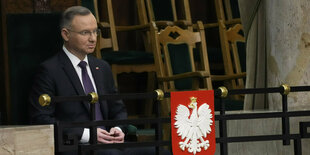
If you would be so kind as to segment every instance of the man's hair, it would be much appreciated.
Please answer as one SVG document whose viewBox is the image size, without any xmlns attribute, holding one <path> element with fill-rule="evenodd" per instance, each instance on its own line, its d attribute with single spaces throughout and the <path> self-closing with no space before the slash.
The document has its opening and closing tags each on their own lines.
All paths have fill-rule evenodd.
<svg viewBox="0 0 310 155">
<path fill-rule="evenodd" d="M 73 6 L 71 7 L 70 7 L 63 12 L 62 17 L 60 23 L 60 29 L 65 28 L 71 28 L 72 21 L 73 19 L 76 15 L 80 15 L 83 16 L 88 15 L 92 13 L 88 8 L 81 6 Z"/>
</svg>

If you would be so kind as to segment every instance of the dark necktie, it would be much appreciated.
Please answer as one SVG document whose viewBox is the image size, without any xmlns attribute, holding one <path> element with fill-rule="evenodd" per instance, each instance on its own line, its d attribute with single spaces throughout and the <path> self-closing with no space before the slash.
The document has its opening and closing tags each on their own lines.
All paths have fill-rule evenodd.
<svg viewBox="0 0 310 155">
<path fill-rule="evenodd" d="M 82 70 L 82 80 L 84 87 L 85 94 L 88 94 L 92 92 L 95 92 L 94 88 L 91 81 L 86 68 L 87 62 L 83 61 L 82 61 L 78 64 L 79 68 L 80 66 Z M 96 120 L 103 120 L 102 114 L 101 112 L 99 103 L 97 103 L 99 102 L 95 103 Z"/>
</svg>

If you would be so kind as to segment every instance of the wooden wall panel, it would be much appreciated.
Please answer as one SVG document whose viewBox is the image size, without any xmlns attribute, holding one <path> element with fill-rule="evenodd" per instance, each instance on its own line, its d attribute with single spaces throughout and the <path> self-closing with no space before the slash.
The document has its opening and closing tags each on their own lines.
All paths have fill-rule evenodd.
<svg viewBox="0 0 310 155">
<path fill-rule="evenodd" d="M 2 94 L 0 97 L 0 104 L 1 110 L 0 108 L 1 116 L 1 125 L 3 124 L 7 124 L 8 119 L 7 115 L 8 116 L 7 112 L 9 108 L 9 95 L 7 92 L 9 91 L 8 88 L 9 79 L 8 74 L 8 57 L 7 46 L 7 42 L 6 35 L 7 37 L 6 28 L 6 8 L 5 1 L 1 1 L 1 53 L 0 51 L 1 58 L 0 63 L 1 68 L 0 70 L 2 71 L 0 75 L 2 77 L 0 78 L 1 82 L 0 93 Z"/>
<path fill-rule="evenodd" d="M 81 3 L 79 1 L 81 0 L 67 0 L 63 1 L 59 0 L 51 0 L 51 11 L 54 12 L 61 12 L 67 8 L 71 6 L 78 5 Z"/>
<path fill-rule="evenodd" d="M 8 14 L 27 14 L 34 13 L 34 0 L 1 0 L 1 29 L 0 34 L 1 38 L 0 55 L 0 91 L 0 124 L 9 124 L 11 123 L 10 112 L 11 107 L 10 102 L 11 102 L 10 98 L 10 91 L 9 87 L 10 79 L 9 75 L 8 58 L 7 35 L 7 22 L 6 24 L 7 19 L 6 19 Z M 63 1 L 59 0 L 50 0 L 50 7 L 51 12 L 62 12 L 66 8 L 74 5 L 78 5 L 80 4 L 80 0 L 67 0 Z"/>
<path fill-rule="evenodd" d="M 1 18 L 0 23 L 0 54 L 1 52 L 0 57 L 0 90 L 0 125 L 4 124 L 4 120 L 6 120 L 6 116 L 5 93 L 5 83 L 4 85 L 5 77 L 4 71 L 5 69 L 4 64 L 3 44 L 4 46 L 3 37 L 3 21 Z M 1 16 L 3 13 L 3 5 L 1 1 L 0 6 L 1 10 Z"/>
<path fill-rule="evenodd" d="M 6 10 L 6 14 L 11 13 L 33 13 L 33 1 L 31 0 L 6 0 L 5 5 L 4 3 Z"/>
<path fill-rule="evenodd" d="M 7 14 L 12 13 L 34 13 L 34 0 L 6 0 L 5 5 Z M 51 10 L 51 12 L 61 12 L 66 9 L 66 8 L 71 6 L 80 4 L 79 0 L 67 0 L 63 1 L 59 0 L 50 0 Z"/>
</svg>

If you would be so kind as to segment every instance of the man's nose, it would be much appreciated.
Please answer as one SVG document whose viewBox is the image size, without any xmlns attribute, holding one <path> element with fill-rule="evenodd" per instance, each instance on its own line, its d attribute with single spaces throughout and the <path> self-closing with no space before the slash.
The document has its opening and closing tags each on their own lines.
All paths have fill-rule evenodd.
<svg viewBox="0 0 310 155">
<path fill-rule="evenodd" d="M 91 33 L 91 35 L 89 37 L 89 41 L 96 41 L 97 39 L 97 35 L 95 33 Z"/>
</svg>

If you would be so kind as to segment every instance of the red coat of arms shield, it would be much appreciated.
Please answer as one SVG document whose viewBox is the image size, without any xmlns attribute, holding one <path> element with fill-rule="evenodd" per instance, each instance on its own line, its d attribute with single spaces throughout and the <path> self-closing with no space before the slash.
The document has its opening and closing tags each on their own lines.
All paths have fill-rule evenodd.
<svg viewBox="0 0 310 155">
<path fill-rule="evenodd" d="M 216 146 L 215 136 L 214 103 L 214 90 L 207 90 L 205 91 L 191 91 L 175 92 L 171 92 L 171 124 L 172 140 L 172 144 L 173 154 L 180 155 L 186 154 L 203 155 L 214 155 Z"/>
</svg>

